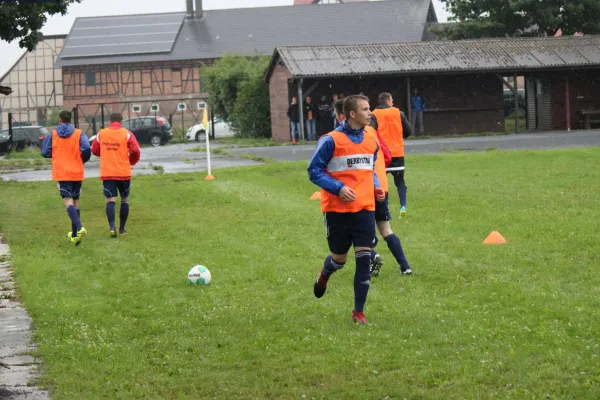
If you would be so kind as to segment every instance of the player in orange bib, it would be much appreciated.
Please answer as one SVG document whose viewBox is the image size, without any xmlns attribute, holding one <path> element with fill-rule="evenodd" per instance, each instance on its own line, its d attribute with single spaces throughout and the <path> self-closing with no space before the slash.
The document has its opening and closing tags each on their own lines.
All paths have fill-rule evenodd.
<svg viewBox="0 0 600 400">
<path fill-rule="evenodd" d="M 395 184 L 400 198 L 400 213 L 401 217 L 406 217 L 407 213 L 407 188 L 404 177 L 405 167 L 405 160 L 404 139 L 408 138 L 412 133 L 410 125 L 401 111 L 397 108 L 393 106 L 393 98 L 390 93 L 383 92 L 378 97 L 379 106 L 373 111 L 374 118 L 371 126 L 378 131 L 387 144 L 392 156 L 392 163 L 387 167 L 387 171 L 393 175 Z"/>
<path fill-rule="evenodd" d="M 53 132 L 45 138 L 42 144 L 41 153 L 43 157 L 52 159 L 52 179 L 56 182 L 71 222 L 71 230 L 67 235 L 71 242 L 79 246 L 83 238 L 87 233 L 80 220 L 80 199 L 82 184 L 84 177 L 84 163 L 90 159 L 91 154 L 89 141 L 86 135 L 71 125 L 71 112 L 64 110 L 59 115 L 59 124 Z"/>
<path fill-rule="evenodd" d="M 134 135 L 122 126 L 122 114 L 115 113 L 110 116 L 110 127 L 100 130 L 92 144 L 92 153 L 100 158 L 100 178 L 103 182 L 104 193 L 106 200 L 106 212 L 111 237 L 116 238 L 117 232 L 115 221 L 115 204 L 117 195 L 121 196 L 119 235 L 127 235 L 126 224 L 129 214 L 129 199 L 132 173 L 130 168 L 140 160 L 141 154 L 139 145 Z"/>
<path fill-rule="evenodd" d="M 375 170 L 379 178 L 381 187 L 385 193 L 385 201 L 376 203 L 375 217 L 377 228 L 380 234 L 384 239 L 389 249 L 400 266 L 400 273 L 403 275 L 411 275 L 412 271 L 404 252 L 400 240 L 392 230 L 390 222 L 392 218 L 388 205 L 388 179 L 386 173 L 386 168 L 391 161 L 391 154 L 384 140 L 378 132 L 376 134 L 379 147 L 379 151 L 375 165 Z M 371 259 L 371 276 L 378 276 L 383 263 L 382 257 L 373 248 Z M 376 242 L 374 247 L 378 244 Z"/>
<path fill-rule="evenodd" d="M 353 246 L 355 250 L 356 268 L 354 279 L 354 309 L 352 313 L 352 321 L 365 325 L 364 309 L 370 284 L 370 267 L 371 253 L 375 239 L 375 201 L 384 201 L 385 193 L 380 187 L 379 181 L 374 169 L 378 148 L 373 129 L 369 126 L 371 115 L 368 99 L 363 96 L 349 96 L 342 102 L 346 122 L 337 129 L 322 137 L 319 141 L 308 168 L 309 180 L 321 188 L 321 210 L 324 214 L 328 244 L 331 253 L 325 260 L 323 268 L 314 285 L 314 295 L 320 299 L 325 293 L 329 278 L 346 263 L 348 250 Z"/>
</svg>

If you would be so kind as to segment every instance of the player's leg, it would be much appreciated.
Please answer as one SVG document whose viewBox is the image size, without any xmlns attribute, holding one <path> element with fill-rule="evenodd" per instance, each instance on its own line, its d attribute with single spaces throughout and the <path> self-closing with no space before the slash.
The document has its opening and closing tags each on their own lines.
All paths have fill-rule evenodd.
<svg viewBox="0 0 600 400">
<path fill-rule="evenodd" d="M 399 265 L 401 274 L 408 275 L 412 274 L 411 268 L 407 260 L 404 252 L 399 238 L 393 232 L 389 221 L 379 221 L 377 224 L 378 229 L 380 234 L 384 239 Z"/>
<path fill-rule="evenodd" d="M 404 157 L 398 157 L 397 168 L 399 169 L 393 172 L 394 182 L 397 188 L 399 196 L 401 209 L 400 213 L 401 217 L 406 217 L 407 211 L 406 212 L 407 200 L 407 188 L 404 177 L 405 173 L 404 166 L 405 168 L 405 162 Z"/>
<path fill-rule="evenodd" d="M 73 204 L 75 208 L 77 216 L 80 221 L 80 227 L 77 231 L 77 237 L 79 237 L 79 242 L 81 242 L 81 238 L 87 235 L 87 230 L 83 227 L 83 223 L 81 221 L 80 203 L 80 199 L 82 188 L 82 181 L 72 182 L 73 200 Z"/>
<path fill-rule="evenodd" d="M 81 243 L 81 238 L 78 233 L 83 229 L 74 204 L 74 197 L 79 198 L 80 185 L 78 188 L 76 182 L 68 181 L 61 181 L 58 185 L 60 193 L 68 215 L 71 221 L 72 230 L 71 231 L 70 240 L 77 245 Z"/>
<path fill-rule="evenodd" d="M 334 273 L 343 268 L 346 262 L 348 251 L 351 245 L 350 236 L 347 228 L 346 215 L 342 213 L 325 213 L 324 218 L 327 240 L 331 254 L 326 257 L 323 267 L 314 285 L 314 294 L 317 298 L 321 298 L 325 293 L 329 279 Z"/>
<path fill-rule="evenodd" d="M 364 308 L 370 286 L 370 269 L 371 253 L 374 239 L 376 235 L 375 230 L 375 212 L 364 210 L 358 213 L 353 214 L 354 222 L 351 229 L 352 235 L 352 242 L 355 248 L 356 266 L 354 281 L 354 292 L 355 302 L 352 314 L 352 321 L 362 324 L 367 323 L 364 316 Z"/>
<path fill-rule="evenodd" d="M 378 276 L 383 265 L 383 258 L 374 249 L 378 243 L 378 239 L 375 235 L 373 246 L 374 247 L 371 253 L 371 263 L 370 267 L 371 275 L 375 277 Z M 384 202 L 376 202 L 375 211 L 375 220 L 377 224 L 381 221 L 387 221 L 391 220 L 391 216 L 389 212 L 388 203 L 388 195 L 386 192 L 386 197 Z"/>
<path fill-rule="evenodd" d="M 120 212 L 119 216 L 120 220 L 119 235 L 126 235 L 127 233 L 125 228 L 129 214 L 129 205 L 128 198 L 129 200 L 131 181 L 128 180 L 124 181 L 119 181 L 119 191 L 121 199 Z"/>
<path fill-rule="evenodd" d="M 404 177 L 404 157 L 394 157 L 389 165 L 386 170 L 391 173 L 394 179 L 394 182 L 397 189 L 400 201 L 401 212 L 401 216 L 404 217 L 406 216 L 406 198 L 407 188 L 405 184 Z"/>
<path fill-rule="evenodd" d="M 103 183 L 103 187 L 104 195 L 106 199 L 106 214 L 109 225 L 110 235 L 111 237 L 116 238 L 117 236 L 117 232 L 115 224 L 115 204 L 118 193 L 117 185 L 116 181 L 110 180 L 104 180 Z"/>
</svg>

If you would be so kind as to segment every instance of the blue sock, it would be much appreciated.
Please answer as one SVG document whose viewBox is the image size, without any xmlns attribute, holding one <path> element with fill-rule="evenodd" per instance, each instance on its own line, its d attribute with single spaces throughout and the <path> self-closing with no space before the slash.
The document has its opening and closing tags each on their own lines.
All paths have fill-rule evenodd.
<svg viewBox="0 0 600 400">
<path fill-rule="evenodd" d="M 73 236 L 75 236 L 77 232 L 77 228 L 75 224 L 73 222 L 72 224 L 72 228 Z M 75 209 L 76 209 L 77 215 L 80 220 L 81 220 L 80 214 L 80 210 L 77 206 Z"/>
<path fill-rule="evenodd" d="M 129 213 L 129 206 L 128 202 L 121 202 L 120 213 L 120 232 L 123 232 L 125 229 L 125 227 Z"/>
<path fill-rule="evenodd" d="M 339 263 L 333 260 L 330 254 L 329 256 L 327 256 L 324 262 L 324 266 L 322 271 L 321 273 L 324 278 L 327 279 L 334 273 L 340 269 L 344 268 L 345 263 Z"/>
<path fill-rule="evenodd" d="M 363 312 L 367 297 L 368 292 L 370 285 L 370 251 L 360 251 L 356 253 L 356 268 L 354 281 L 355 303 L 354 312 Z"/>
<path fill-rule="evenodd" d="M 78 231 L 81 229 L 82 225 L 77 212 L 74 206 L 72 205 L 71 205 L 67 207 L 67 212 L 72 223 L 72 229 L 74 226 L 73 232 L 73 236 L 76 236 Z"/>
<path fill-rule="evenodd" d="M 398 189 L 399 199 L 400 197 L 400 203 L 401 207 L 406 207 L 407 203 L 407 186 L 405 185 L 401 185 Z"/>
<path fill-rule="evenodd" d="M 403 250 L 400 239 L 394 234 L 391 234 L 384 239 L 387 243 L 388 247 L 401 267 L 401 270 L 404 271 L 411 268 L 410 267 Z"/>
<path fill-rule="evenodd" d="M 108 202 L 106 205 L 106 213 L 109 224 L 111 230 L 116 230 L 115 223 L 115 203 L 113 202 Z"/>
</svg>

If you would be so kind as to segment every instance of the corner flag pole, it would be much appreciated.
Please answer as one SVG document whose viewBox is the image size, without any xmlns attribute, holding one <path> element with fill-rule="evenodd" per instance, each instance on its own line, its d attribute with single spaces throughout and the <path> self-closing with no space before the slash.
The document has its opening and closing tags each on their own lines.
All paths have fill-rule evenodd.
<svg viewBox="0 0 600 400">
<path fill-rule="evenodd" d="M 210 153 L 209 134 L 208 113 L 207 108 L 205 105 L 203 119 L 203 124 L 205 128 L 206 147 L 207 155 L 208 174 L 205 179 L 208 180 L 213 180 L 215 179 L 211 172 L 211 162 Z"/>
</svg>

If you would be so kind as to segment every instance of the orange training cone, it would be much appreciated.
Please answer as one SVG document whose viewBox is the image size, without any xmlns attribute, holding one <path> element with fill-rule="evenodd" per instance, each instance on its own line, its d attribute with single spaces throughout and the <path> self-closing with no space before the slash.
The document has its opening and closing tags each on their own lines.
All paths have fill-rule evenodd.
<svg viewBox="0 0 600 400">
<path fill-rule="evenodd" d="M 316 191 L 310 198 L 310 200 L 319 200 L 321 199 L 321 195 L 320 191 Z"/>
<path fill-rule="evenodd" d="M 208 174 L 205 179 L 206 180 L 214 180 L 215 178 L 212 174 Z"/>
<path fill-rule="evenodd" d="M 488 236 L 483 242 L 483 244 L 503 244 L 507 243 L 507 242 L 501 234 L 497 231 L 492 231 Z"/>
</svg>

